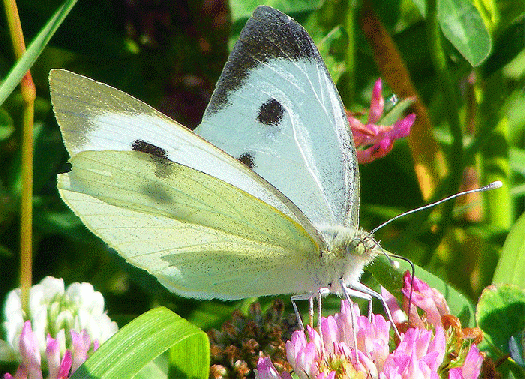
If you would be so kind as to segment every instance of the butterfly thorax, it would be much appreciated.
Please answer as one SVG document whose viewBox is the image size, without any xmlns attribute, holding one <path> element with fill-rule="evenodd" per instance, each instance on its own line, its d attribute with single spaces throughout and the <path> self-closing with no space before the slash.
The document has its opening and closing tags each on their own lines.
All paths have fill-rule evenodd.
<svg viewBox="0 0 525 379">
<path fill-rule="evenodd" d="M 358 282 L 364 267 L 374 259 L 382 250 L 378 242 L 374 239 L 372 235 L 364 230 L 352 227 L 332 227 L 323 229 L 322 234 L 328 247 L 322 252 L 321 263 L 324 268 L 324 278 L 319 278 L 322 285 L 328 287 L 332 293 L 341 293 L 340 284 L 341 278 L 346 285 Z"/>
</svg>

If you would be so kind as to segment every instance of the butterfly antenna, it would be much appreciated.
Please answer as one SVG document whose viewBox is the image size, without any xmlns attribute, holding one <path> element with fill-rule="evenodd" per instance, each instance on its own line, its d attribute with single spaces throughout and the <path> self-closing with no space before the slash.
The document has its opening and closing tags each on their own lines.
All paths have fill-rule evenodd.
<svg viewBox="0 0 525 379">
<path fill-rule="evenodd" d="M 389 220 L 381 224 L 370 232 L 373 235 L 380 229 L 394 221 L 400 218 L 422 210 L 428 209 L 436 206 L 445 202 L 467 194 L 486 191 L 502 187 L 502 181 L 495 181 L 480 188 L 475 189 L 461 192 L 455 194 L 444 198 L 433 203 L 428 204 L 411 210 L 400 214 Z"/>
</svg>

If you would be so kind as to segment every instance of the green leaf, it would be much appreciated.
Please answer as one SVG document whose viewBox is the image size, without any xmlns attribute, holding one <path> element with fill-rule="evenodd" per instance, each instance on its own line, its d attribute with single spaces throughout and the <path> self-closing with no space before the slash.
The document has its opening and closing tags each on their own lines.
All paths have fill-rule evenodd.
<svg viewBox="0 0 525 379">
<path fill-rule="evenodd" d="M 513 284 L 521 288 L 525 288 L 525 214 L 523 214 L 514 225 L 508 235 L 503 247 L 501 254 L 493 279 L 493 284 Z"/>
<path fill-rule="evenodd" d="M 492 46 L 492 41 L 489 33 L 477 8 L 468 0 L 438 0 L 438 17 L 441 28 L 445 36 L 456 48 L 472 66 L 478 66 L 489 56 Z"/>
<path fill-rule="evenodd" d="M 380 125 L 394 125 L 398 121 L 405 117 L 405 113 L 415 102 L 415 98 L 408 98 L 400 101 L 377 123 Z"/>
<path fill-rule="evenodd" d="M 88 378 L 131 378 L 162 353 L 169 350 L 170 354 L 170 377 L 179 378 L 208 378 L 209 372 L 209 343 L 207 335 L 198 328 L 164 307 L 158 307 L 136 318 L 101 346 L 73 375 L 71 379 Z"/>
<path fill-rule="evenodd" d="M 525 292 L 514 286 L 508 285 L 500 286 L 488 286 L 483 292 L 478 303 L 476 315 L 479 327 L 483 330 L 489 343 L 490 343 L 503 353 L 510 353 L 509 344 L 511 337 L 521 335 L 525 327 Z"/>
<path fill-rule="evenodd" d="M 515 172 L 520 174 L 525 167 L 525 150 L 518 148 L 510 148 L 509 151 L 509 158 L 510 168 Z"/>
<path fill-rule="evenodd" d="M 337 83 L 340 77 L 344 72 L 346 68 L 345 55 L 348 43 L 348 35 L 342 27 L 338 26 L 331 31 L 326 36 L 317 46 L 322 57 L 327 67 L 331 77 L 334 83 Z"/>
<path fill-rule="evenodd" d="M 438 19 L 442 30 L 445 36 L 472 66 L 479 66 L 489 55 L 492 48 L 492 40 L 490 35 L 477 8 L 472 3 L 470 0 L 438 0 Z M 412 0 L 424 18 L 427 16 L 426 2 L 422 0 Z"/>
<path fill-rule="evenodd" d="M 0 141 L 3 142 L 12 136 L 15 130 L 14 122 L 12 118 L 8 112 L 4 109 L 0 109 Z"/>
<path fill-rule="evenodd" d="M 426 2 L 423 0 L 413 0 L 414 5 L 417 7 L 420 13 L 423 17 L 426 17 Z"/>
<path fill-rule="evenodd" d="M 502 286 L 491 286 L 486 288 L 483 292 L 478 303 L 476 315 L 478 326 L 484 331 L 484 338 L 482 342 L 479 346 L 481 350 L 487 352 L 492 359 L 499 359 L 503 356 L 508 355 L 511 356 L 505 360 L 501 360 L 501 364 L 498 370 L 504 378 L 521 378 L 525 377 L 525 368 L 519 365 L 520 360 L 520 350 L 516 345 L 521 344 L 525 322 L 525 292 L 514 286 L 510 285 L 504 285 Z"/>
<path fill-rule="evenodd" d="M 4 102 L 21 80 L 42 52 L 49 41 L 77 1 L 78 0 L 66 0 L 63 5 L 59 8 L 31 43 L 24 54 L 15 65 L 0 86 L 0 105 L 4 103 Z"/>
</svg>

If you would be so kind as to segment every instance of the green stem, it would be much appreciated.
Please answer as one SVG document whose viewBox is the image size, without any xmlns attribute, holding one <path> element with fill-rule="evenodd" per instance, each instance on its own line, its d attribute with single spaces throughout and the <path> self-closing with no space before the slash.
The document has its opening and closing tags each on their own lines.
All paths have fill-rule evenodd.
<svg viewBox="0 0 525 379">
<path fill-rule="evenodd" d="M 21 212 L 20 254 L 21 264 L 20 272 L 21 292 L 21 305 L 27 318 L 29 314 L 29 293 L 32 283 L 32 231 L 33 211 L 32 207 L 33 199 L 33 132 L 34 110 L 34 102 L 36 98 L 36 90 L 29 70 L 24 76 L 21 82 L 21 92 L 24 103 L 22 134 L 22 165 L 21 169 L 22 175 Z M 26 51 L 23 32 L 21 25 L 15 0 L 4 0 L 4 4 L 11 38 L 16 59 L 20 59 Z"/>
<path fill-rule="evenodd" d="M 449 124 L 451 134 L 453 139 L 448 159 L 449 165 L 449 178 L 447 182 L 447 193 L 452 193 L 457 192 L 461 182 L 463 170 L 465 166 L 463 159 L 463 138 L 461 122 L 459 116 L 460 112 L 457 91 L 447 66 L 447 61 L 442 42 L 442 36 L 438 18 L 437 0 L 428 0 L 427 5 L 427 31 L 430 47 L 430 56 L 436 71 L 442 93 L 444 104 L 444 112 Z M 454 202 L 447 202 L 444 206 L 440 230 L 434 244 L 429 251 L 427 258 L 439 243 L 446 229 L 451 222 Z"/>
<path fill-rule="evenodd" d="M 345 69 L 348 80 L 347 79 L 346 92 L 347 98 L 353 99 L 355 95 L 355 72 L 356 68 L 355 55 L 355 33 L 356 27 L 355 23 L 356 17 L 356 8 L 355 1 L 349 0 L 345 17 L 344 22 L 344 27 L 348 35 L 348 43 L 345 56 Z"/>
</svg>

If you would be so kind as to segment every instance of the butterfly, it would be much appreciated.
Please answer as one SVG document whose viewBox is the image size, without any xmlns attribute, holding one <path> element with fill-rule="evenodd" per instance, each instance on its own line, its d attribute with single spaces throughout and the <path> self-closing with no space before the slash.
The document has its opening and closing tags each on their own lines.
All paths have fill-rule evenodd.
<svg viewBox="0 0 525 379">
<path fill-rule="evenodd" d="M 247 22 L 228 60 L 200 124 L 195 133 L 131 96 L 109 86 L 64 70 L 52 70 L 50 74 L 51 100 L 66 148 L 70 155 L 71 171 L 58 175 L 57 183 L 60 196 L 88 228 L 132 264 L 148 271 L 170 290 L 180 295 L 202 299 L 238 299 L 255 296 L 293 294 L 293 299 L 309 299 L 321 293 L 381 298 L 378 294 L 359 282 L 363 269 L 382 249 L 370 234 L 359 228 L 359 173 L 354 144 L 340 96 L 315 45 L 305 29 L 288 16 L 270 7 L 260 5 Z"/>
</svg>

